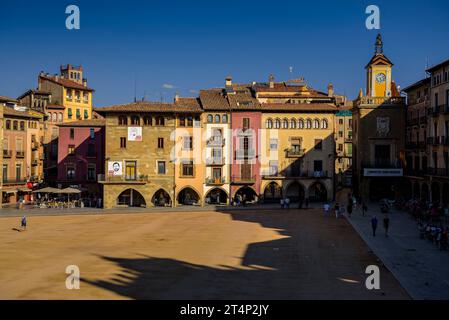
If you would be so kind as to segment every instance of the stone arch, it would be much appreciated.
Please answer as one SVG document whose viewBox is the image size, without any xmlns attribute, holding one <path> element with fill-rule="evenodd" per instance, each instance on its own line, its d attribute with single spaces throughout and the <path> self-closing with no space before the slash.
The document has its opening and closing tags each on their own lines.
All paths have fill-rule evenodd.
<svg viewBox="0 0 449 320">
<path fill-rule="evenodd" d="M 283 193 L 284 197 L 289 198 L 292 204 L 293 203 L 297 203 L 304 200 L 306 196 L 306 189 L 304 185 L 298 181 L 292 181 L 284 187 L 284 191 Z"/>
<path fill-rule="evenodd" d="M 267 203 L 278 203 L 283 196 L 283 192 L 282 188 L 278 183 L 274 182 L 271 182 L 265 186 L 264 191 L 264 202 Z"/>
<path fill-rule="evenodd" d="M 328 191 L 326 187 L 323 183 L 319 181 L 315 181 L 309 186 L 308 191 L 309 200 L 312 202 L 323 202 L 327 201 L 328 195 Z"/>
<path fill-rule="evenodd" d="M 153 206 L 171 206 L 172 204 L 172 200 L 169 193 L 166 190 L 162 188 L 160 188 L 154 193 L 151 199 L 151 204 L 152 202 Z"/>
<path fill-rule="evenodd" d="M 146 207 L 146 201 L 144 197 L 140 192 L 133 188 L 128 188 L 120 193 L 116 199 L 116 204 L 119 205 L 125 205 L 129 207 Z"/>
<path fill-rule="evenodd" d="M 197 204 L 197 205 L 201 204 L 201 198 L 200 194 L 194 187 L 190 186 L 185 186 L 177 193 L 176 200 L 178 204 L 187 205 L 193 205 Z"/>
<path fill-rule="evenodd" d="M 242 200 L 246 199 L 247 202 L 257 201 L 258 197 L 258 195 L 254 188 L 253 188 L 249 186 L 242 186 L 242 187 L 236 190 L 234 195 L 234 199 L 235 198 L 240 195 Z"/>
<path fill-rule="evenodd" d="M 220 187 L 215 187 L 208 190 L 208 191 L 205 196 L 205 200 L 207 204 L 228 204 L 228 200 L 229 196 L 227 191 Z"/>
</svg>

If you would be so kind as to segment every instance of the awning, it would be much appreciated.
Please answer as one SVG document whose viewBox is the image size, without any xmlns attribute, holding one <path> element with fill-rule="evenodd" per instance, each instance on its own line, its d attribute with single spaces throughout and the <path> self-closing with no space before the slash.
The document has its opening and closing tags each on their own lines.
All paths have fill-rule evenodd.
<svg viewBox="0 0 449 320">
<path fill-rule="evenodd" d="M 53 188 L 49 187 L 45 187 L 47 188 L 43 188 L 38 190 L 33 191 L 33 193 L 58 193 L 58 192 L 60 189 Z"/>
</svg>

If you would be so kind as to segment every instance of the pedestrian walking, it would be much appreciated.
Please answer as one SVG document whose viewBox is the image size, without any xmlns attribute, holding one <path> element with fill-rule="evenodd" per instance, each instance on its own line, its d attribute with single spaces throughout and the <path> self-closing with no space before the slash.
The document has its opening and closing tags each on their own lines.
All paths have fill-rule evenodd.
<svg viewBox="0 0 449 320">
<path fill-rule="evenodd" d="M 25 231 L 27 227 L 27 221 L 26 216 L 23 216 L 21 220 L 21 228 Z"/>
<path fill-rule="evenodd" d="M 349 204 L 348 202 L 347 209 L 348 217 L 351 217 L 351 215 L 353 211 L 353 206 L 351 202 Z"/>
<path fill-rule="evenodd" d="M 284 202 L 285 202 L 285 206 L 288 210 L 290 207 L 290 199 L 288 198 L 286 198 Z"/>
<path fill-rule="evenodd" d="M 377 217 L 375 216 L 373 216 L 371 220 L 371 224 L 373 233 L 373 237 L 375 237 L 376 236 L 376 232 L 378 223 Z"/>
<path fill-rule="evenodd" d="M 281 209 L 284 209 L 284 199 L 281 199 L 280 201 L 280 205 Z"/>
<path fill-rule="evenodd" d="M 337 220 L 339 217 L 340 211 L 340 207 L 339 203 L 336 203 L 334 207 L 335 213 Z"/>
<path fill-rule="evenodd" d="M 327 216 L 329 213 L 330 209 L 330 205 L 327 203 L 325 203 L 323 207 L 325 215 Z"/>
<path fill-rule="evenodd" d="M 390 219 L 388 215 L 385 215 L 383 220 L 383 224 L 385 232 L 385 237 L 388 237 L 388 232 L 390 223 Z"/>
<path fill-rule="evenodd" d="M 367 205 L 364 203 L 362 205 L 362 216 L 366 216 L 365 215 L 368 209 Z"/>
</svg>

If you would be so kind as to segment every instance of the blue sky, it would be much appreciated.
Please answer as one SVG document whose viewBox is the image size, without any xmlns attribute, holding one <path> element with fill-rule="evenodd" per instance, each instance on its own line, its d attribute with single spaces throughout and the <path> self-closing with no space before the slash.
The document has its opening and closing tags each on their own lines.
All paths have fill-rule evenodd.
<svg viewBox="0 0 449 320">
<path fill-rule="evenodd" d="M 337 92 L 354 98 L 365 83 L 364 67 L 374 52 L 374 42 L 378 31 L 365 29 L 365 8 L 371 4 L 379 5 L 381 12 L 381 32 L 384 38 L 384 53 L 395 63 L 393 78 L 402 88 L 423 77 L 427 59 L 431 65 L 449 58 L 448 23 L 449 1 L 360 1 L 355 0 L 325 1 L 254 1 L 220 0 L 172 1 L 168 0 L 138 1 L 130 0 L 125 2 L 105 1 L 8 1 L 0 0 L 0 95 L 16 97 L 26 90 L 37 86 L 37 76 L 40 71 L 57 73 L 61 64 L 83 65 L 90 86 L 96 89 L 94 105 L 101 106 L 133 101 L 135 82 L 138 99 L 146 95 L 146 99 L 171 101 L 177 90 L 184 96 L 194 96 L 198 89 L 223 86 L 225 77 L 230 74 L 236 82 L 266 81 L 272 72 L 277 80 L 286 80 L 292 77 L 305 77 L 310 86 L 325 91 L 328 83 L 332 81 Z M 81 12 L 81 29 L 69 31 L 65 27 L 65 7 L 70 4 L 78 5 Z M 289 73 L 289 66 L 293 66 L 293 74 Z"/>
</svg>

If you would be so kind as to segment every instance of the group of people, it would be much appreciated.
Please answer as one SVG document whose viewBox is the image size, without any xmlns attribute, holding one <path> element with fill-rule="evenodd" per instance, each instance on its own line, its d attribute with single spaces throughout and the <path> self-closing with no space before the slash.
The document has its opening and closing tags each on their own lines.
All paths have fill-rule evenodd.
<svg viewBox="0 0 449 320">
<path fill-rule="evenodd" d="M 402 209 L 408 212 L 417 220 L 436 222 L 443 221 L 447 224 L 449 221 L 449 204 L 445 205 L 442 205 L 438 203 L 433 203 L 429 201 L 425 201 L 413 199 L 403 203 L 401 206 Z"/>
<path fill-rule="evenodd" d="M 290 198 L 286 197 L 288 198 L 282 198 L 280 201 L 280 208 L 283 209 L 290 209 L 291 202 Z M 302 197 L 299 201 L 298 207 L 299 209 L 303 209 L 304 206 L 306 210 L 307 209 L 309 208 L 309 200 L 308 198 L 302 199 Z"/>
<path fill-rule="evenodd" d="M 449 229 L 447 226 L 445 227 L 441 224 L 426 223 L 422 221 L 418 221 L 418 231 L 419 229 L 421 239 L 426 239 L 438 246 L 440 250 L 448 250 L 448 243 Z"/>
</svg>

